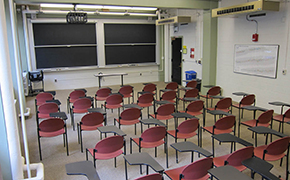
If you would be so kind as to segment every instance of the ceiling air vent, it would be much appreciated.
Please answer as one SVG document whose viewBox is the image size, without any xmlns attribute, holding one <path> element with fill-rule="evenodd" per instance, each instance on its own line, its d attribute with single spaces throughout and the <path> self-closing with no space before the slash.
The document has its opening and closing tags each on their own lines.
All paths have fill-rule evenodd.
<svg viewBox="0 0 290 180">
<path fill-rule="evenodd" d="M 191 21 L 191 17 L 189 16 L 176 16 L 174 17 L 163 19 L 156 20 L 156 25 L 162 25 L 169 24 L 184 23 L 190 23 Z"/>
<path fill-rule="evenodd" d="M 260 0 L 259 1 L 255 1 L 242 4 L 234 6 L 227 7 L 221 8 L 212 9 L 212 17 L 217 17 L 221 16 L 237 14 L 241 13 L 245 13 L 261 11 L 279 11 L 279 2 Z"/>
</svg>

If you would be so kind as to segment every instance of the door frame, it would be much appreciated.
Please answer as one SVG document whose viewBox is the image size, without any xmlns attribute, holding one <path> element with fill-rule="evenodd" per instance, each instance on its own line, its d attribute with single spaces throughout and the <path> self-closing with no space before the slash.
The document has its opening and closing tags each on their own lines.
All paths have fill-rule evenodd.
<svg viewBox="0 0 290 180">
<path fill-rule="evenodd" d="M 181 47 L 183 47 L 183 36 L 171 36 L 170 39 L 170 46 L 169 50 L 170 48 L 169 55 L 170 55 L 169 58 L 170 56 L 169 61 L 170 59 L 169 68 L 169 73 L 170 81 L 172 81 L 172 39 L 175 38 L 181 38 Z M 183 74 L 183 54 L 181 51 L 181 77 L 180 75 L 181 79 L 181 84 L 182 86 Z"/>
</svg>

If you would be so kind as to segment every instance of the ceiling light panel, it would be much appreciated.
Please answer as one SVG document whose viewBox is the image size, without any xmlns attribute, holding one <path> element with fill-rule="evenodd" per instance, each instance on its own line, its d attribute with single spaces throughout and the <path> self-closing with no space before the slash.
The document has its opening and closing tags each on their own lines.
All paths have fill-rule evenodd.
<svg viewBox="0 0 290 180">
<path fill-rule="evenodd" d="M 46 4 L 40 4 L 41 7 L 58 8 L 72 8 L 75 6 L 71 4 L 48 4 L 44 3 Z"/>
</svg>

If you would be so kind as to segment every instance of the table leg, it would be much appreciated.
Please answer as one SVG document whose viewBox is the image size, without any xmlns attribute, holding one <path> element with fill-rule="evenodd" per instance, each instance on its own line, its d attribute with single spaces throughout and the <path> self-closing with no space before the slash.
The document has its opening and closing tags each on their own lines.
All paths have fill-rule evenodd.
<svg viewBox="0 0 290 180">
<path fill-rule="evenodd" d="M 191 164 L 193 162 L 194 158 L 194 153 L 195 152 L 191 151 Z"/>
<path fill-rule="evenodd" d="M 150 174 L 149 173 L 149 167 L 150 166 L 146 165 L 146 175 Z"/>
<path fill-rule="evenodd" d="M 121 86 L 123 86 L 123 75 L 121 75 Z"/>
<path fill-rule="evenodd" d="M 176 149 L 176 163 L 178 163 L 178 151 Z"/>
<path fill-rule="evenodd" d="M 214 153 L 215 155 L 214 150 L 214 138 L 212 136 L 212 147 L 213 157 L 215 157 L 215 156 Z"/>
<path fill-rule="evenodd" d="M 125 176 L 126 180 L 128 180 L 127 168 L 127 164 L 126 159 L 124 159 L 125 161 Z"/>
<path fill-rule="evenodd" d="M 99 88 L 101 88 L 101 78 L 103 77 L 98 76 L 99 80 Z"/>
</svg>

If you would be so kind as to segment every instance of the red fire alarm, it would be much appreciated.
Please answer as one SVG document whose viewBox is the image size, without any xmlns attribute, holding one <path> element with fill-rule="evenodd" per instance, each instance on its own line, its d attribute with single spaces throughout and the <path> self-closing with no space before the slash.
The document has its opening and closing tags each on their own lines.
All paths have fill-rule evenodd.
<svg viewBox="0 0 290 180">
<path fill-rule="evenodd" d="M 194 58 L 194 48 L 190 48 L 190 58 Z"/>
<path fill-rule="evenodd" d="M 256 33 L 252 35 L 252 40 L 253 42 L 257 42 L 258 40 L 258 36 L 260 36 Z"/>
</svg>

